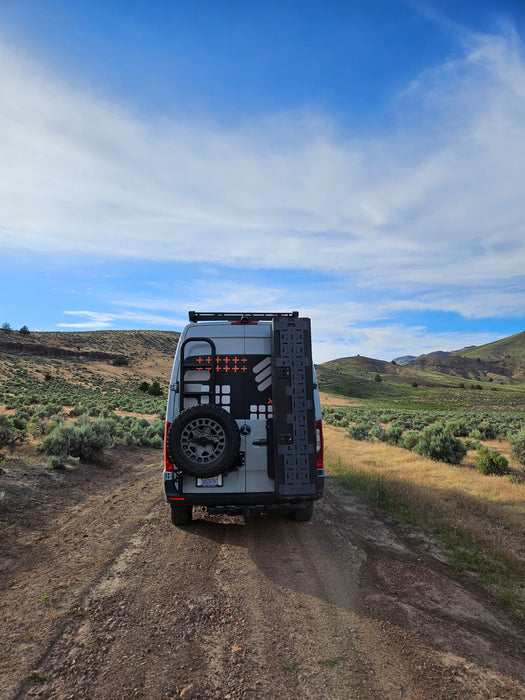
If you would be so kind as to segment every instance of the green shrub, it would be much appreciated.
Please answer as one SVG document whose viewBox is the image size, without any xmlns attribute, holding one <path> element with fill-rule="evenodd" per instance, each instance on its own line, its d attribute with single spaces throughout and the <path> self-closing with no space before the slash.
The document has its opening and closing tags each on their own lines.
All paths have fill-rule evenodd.
<svg viewBox="0 0 525 700">
<path fill-rule="evenodd" d="M 14 429 L 22 432 L 26 432 L 28 427 L 28 423 L 27 418 L 22 412 L 18 412 L 14 415 L 9 417 L 8 421 L 9 420 Z"/>
<path fill-rule="evenodd" d="M 392 425 L 387 429 L 386 434 L 387 439 L 388 443 L 393 444 L 397 444 L 400 442 L 403 432 L 403 428 L 396 425 Z"/>
<path fill-rule="evenodd" d="M 491 422 L 485 420 L 480 422 L 478 426 L 478 430 L 480 434 L 480 439 L 485 440 L 490 440 L 498 438 L 499 431 L 496 425 L 492 422 Z"/>
<path fill-rule="evenodd" d="M 113 360 L 112 364 L 115 366 L 125 366 L 129 365 L 129 359 L 124 355 L 119 355 Z"/>
<path fill-rule="evenodd" d="M 15 431 L 12 425 L 8 419 L 5 415 L 0 415 L 0 449 L 11 444 L 14 440 L 15 436 Z"/>
<path fill-rule="evenodd" d="M 451 433 L 454 437 L 467 437 L 469 433 L 468 426 L 464 422 L 459 419 L 450 419 L 446 421 L 445 426 Z"/>
<path fill-rule="evenodd" d="M 76 404 L 78 405 L 73 406 L 69 412 L 69 416 L 73 417 L 77 417 L 82 415 L 84 414 L 84 410 L 81 405 Z"/>
<path fill-rule="evenodd" d="M 433 425 L 427 426 L 421 433 L 418 441 L 414 448 L 416 452 L 422 456 L 439 461 L 443 461 L 452 464 L 459 464 L 468 451 L 461 441 L 454 437 L 443 425 L 438 423 Z"/>
<path fill-rule="evenodd" d="M 27 438 L 27 420 L 15 414 L 10 416 L 0 415 L 0 450 L 4 447 L 8 447 L 12 450 L 16 443 L 21 443 Z"/>
<path fill-rule="evenodd" d="M 336 427 L 347 427 L 348 425 L 348 421 L 343 419 L 341 420 L 333 419 L 329 420 L 330 424 Z"/>
<path fill-rule="evenodd" d="M 414 430 L 408 430 L 402 437 L 400 441 L 401 446 L 409 450 L 413 450 L 415 446 L 418 442 L 420 436 L 418 432 Z"/>
<path fill-rule="evenodd" d="M 513 454 L 520 463 L 525 464 L 525 430 L 523 427 L 520 431 L 510 437 L 510 441 L 513 449 Z"/>
<path fill-rule="evenodd" d="M 162 390 L 158 381 L 153 381 L 150 387 L 148 388 L 147 393 L 153 396 L 162 396 Z"/>
<path fill-rule="evenodd" d="M 48 458 L 48 465 L 49 463 L 51 469 L 55 470 L 59 470 L 64 469 L 65 465 L 65 464 L 64 460 L 60 457 L 55 455 L 50 455 Z"/>
<path fill-rule="evenodd" d="M 368 423 L 357 423 L 347 428 L 347 433 L 350 438 L 357 440 L 366 440 L 370 433 L 370 428 Z"/>
<path fill-rule="evenodd" d="M 382 442 L 386 442 L 387 440 L 387 431 L 384 429 L 379 425 L 374 425 L 370 431 L 372 436 Z"/>
<path fill-rule="evenodd" d="M 507 459 L 502 455 L 496 451 L 488 449 L 487 447 L 480 447 L 478 455 L 475 459 L 475 465 L 477 470 L 486 475 L 502 475 L 510 473 Z"/>
<path fill-rule="evenodd" d="M 108 422 L 104 419 L 89 420 L 88 418 L 83 417 L 75 423 L 69 424 L 62 423 L 56 426 L 52 432 L 39 444 L 38 450 L 49 455 L 54 455 L 64 461 L 70 456 L 79 458 L 83 462 L 91 462 L 97 464 L 104 464 L 104 450 L 112 445 L 113 441 L 110 434 L 110 428 Z"/>
</svg>

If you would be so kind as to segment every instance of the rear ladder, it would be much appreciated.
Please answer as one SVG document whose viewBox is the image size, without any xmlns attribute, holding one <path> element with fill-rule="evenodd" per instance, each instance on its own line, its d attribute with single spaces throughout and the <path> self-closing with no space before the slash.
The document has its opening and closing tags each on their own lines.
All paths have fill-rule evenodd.
<svg viewBox="0 0 525 700">
<path fill-rule="evenodd" d="M 216 391 L 215 387 L 216 383 L 216 348 L 214 343 L 210 338 L 204 337 L 193 337 L 185 339 L 181 347 L 180 375 L 179 380 L 180 402 L 180 410 L 184 410 L 186 398 L 193 399 L 200 404 L 205 403 L 214 404 Z M 195 357 L 195 356 L 186 357 L 185 353 L 187 345 L 198 342 L 205 343 L 209 346 L 210 350 L 202 356 Z M 209 379 L 200 380 L 199 378 L 187 379 L 186 378 L 188 372 L 208 372 Z M 199 386 L 198 390 L 189 387 L 193 386 Z M 206 400 L 202 400 L 205 396 Z"/>
</svg>

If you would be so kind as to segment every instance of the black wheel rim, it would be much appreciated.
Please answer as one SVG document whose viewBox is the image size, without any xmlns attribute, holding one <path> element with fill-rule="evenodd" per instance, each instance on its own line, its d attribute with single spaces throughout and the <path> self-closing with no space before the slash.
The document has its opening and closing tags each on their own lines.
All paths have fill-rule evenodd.
<svg viewBox="0 0 525 700">
<path fill-rule="evenodd" d="M 226 434 L 224 429 L 221 424 L 212 418 L 204 417 L 197 417 L 192 420 L 186 425 L 182 431 L 180 441 L 182 453 L 192 462 L 196 464 L 210 464 L 219 458 L 223 452 L 226 446 Z"/>
</svg>

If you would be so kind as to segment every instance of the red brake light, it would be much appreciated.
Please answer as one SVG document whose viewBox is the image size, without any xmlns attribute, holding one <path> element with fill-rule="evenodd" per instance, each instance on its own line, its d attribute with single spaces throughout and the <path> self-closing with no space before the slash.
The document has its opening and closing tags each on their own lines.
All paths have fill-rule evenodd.
<svg viewBox="0 0 525 700">
<path fill-rule="evenodd" d="M 167 437 L 168 433 L 171 423 L 166 421 L 165 427 L 164 446 L 164 471 L 174 471 L 174 466 L 168 455 L 167 446 Z"/>
<path fill-rule="evenodd" d="M 317 468 L 319 469 L 323 468 L 324 452 L 324 445 L 322 425 L 322 420 L 318 420 L 316 423 L 316 444 L 317 464 Z"/>
</svg>

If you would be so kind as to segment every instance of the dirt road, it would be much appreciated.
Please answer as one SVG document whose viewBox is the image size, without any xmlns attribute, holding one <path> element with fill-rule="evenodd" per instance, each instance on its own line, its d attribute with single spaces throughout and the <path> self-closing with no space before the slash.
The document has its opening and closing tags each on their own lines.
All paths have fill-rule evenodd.
<svg viewBox="0 0 525 700">
<path fill-rule="evenodd" d="M 418 698 L 525 698 L 525 639 L 519 623 L 481 593 L 456 583 L 445 563 L 430 555 L 416 538 L 407 538 L 354 498 L 330 484 L 310 523 L 296 523 L 281 516 L 234 518 L 198 514 L 194 524 L 181 530 L 172 526 L 162 495 L 160 457 L 157 451 L 120 452 L 111 469 L 80 467 L 74 474 L 50 474 L 43 469 L 34 479 L 31 495 L 18 492 L 13 474 L 1 476 L 8 495 L 1 504 L 0 691 L 1 698 L 208 698 Z"/>
</svg>

